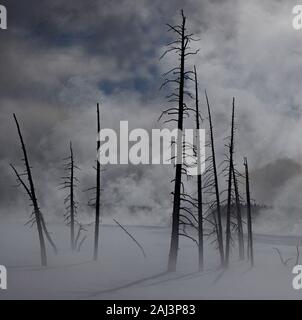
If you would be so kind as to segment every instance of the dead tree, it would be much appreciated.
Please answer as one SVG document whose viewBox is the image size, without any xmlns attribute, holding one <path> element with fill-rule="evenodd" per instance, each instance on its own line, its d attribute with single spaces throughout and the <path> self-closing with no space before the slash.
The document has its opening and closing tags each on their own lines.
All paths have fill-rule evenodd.
<svg viewBox="0 0 302 320">
<path fill-rule="evenodd" d="M 297 253 L 296 256 L 295 265 L 298 265 L 299 263 L 300 253 L 299 249 L 299 245 L 297 245 L 296 248 Z"/>
<path fill-rule="evenodd" d="M 204 262 L 204 255 L 203 232 L 203 205 L 202 200 L 203 202 L 202 193 L 202 183 L 201 166 L 200 160 L 201 158 L 199 147 L 200 145 L 199 136 L 198 132 L 200 128 L 200 120 L 199 105 L 198 84 L 198 80 L 197 75 L 196 68 L 194 65 L 195 85 L 195 97 L 196 113 L 195 117 L 196 117 L 197 142 L 197 163 L 198 167 L 197 184 L 198 208 L 198 235 L 199 257 L 199 270 L 203 272 Z"/>
<path fill-rule="evenodd" d="M 244 259 L 244 245 L 243 226 L 241 208 L 241 203 L 238 185 L 238 181 L 234 164 L 233 162 L 232 167 L 232 173 L 234 185 L 235 198 L 236 206 L 237 229 L 238 237 L 239 255 L 239 259 L 242 260 Z"/>
<path fill-rule="evenodd" d="M 237 234 L 239 254 L 239 259 L 242 260 L 244 259 L 244 245 L 243 228 L 243 224 L 241 210 L 241 197 L 239 192 L 238 183 L 241 181 L 237 178 L 243 176 L 236 170 L 236 166 L 234 162 L 235 146 L 235 99 L 233 98 L 232 116 L 231 129 L 230 142 L 227 146 L 229 150 L 228 154 L 226 154 L 226 158 L 223 162 L 227 164 L 223 170 L 225 174 L 227 183 L 227 189 L 222 192 L 227 192 L 227 198 L 222 203 L 226 205 L 226 214 L 227 218 L 226 225 L 226 257 L 225 266 L 228 267 L 231 247 L 234 243 L 232 235 L 233 231 L 236 230 Z"/>
<path fill-rule="evenodd" d="M 98 158 L 97 156 L 96 175 L 96 189 L 95 210 L 95 223 L 94 244 L 94 254 L 93 256 L 95 261 L 99 260 L 98 259 L 99 238 L 100 218 L 100 204 L 101 184 L 101 168 L 100 163 Z M 97 155 L 100 150 L 100 141 L 99 137 L 100 129 L 100 119 L 99 102 L 97 105 Z"/>
<path fill-rule="evenodd" d="M 45 223 L 44 218 L 39 207 L 32 175 L 31 168 L 25 144 L 16 115 L 14 113 L 14 119 L 16 124 L 19 137 L 20 138 L 21 146 L 24 158 L 23 159 L 25 166 L 25 172 L 20 175 L 12 164 L 11 166 L 15 173 L 17 177 L 19 184 L 23 186 L 30 199 L 31 203 L 33 207 L 33 212 L 28 222 L 32 225 L 36 224 L 39 238 L 41 261 L 42 266 L 47 266 L 47 255 L 44 234 L 50 243 L 56 253 L 57 253 L 57 249 L 48 231 Z M 22 176 L 26 176 L 28 181 L 28 186 L 22 178 Z"/>
<path fill-rule="evenodd" d="M 226 228 L 226 246 L 225 263 L 225 267 L 228 267 L 229 263 L 230 252 L 231 236 L 231 212 L 232 190 L 232 176 L 233 162 L 234 140 L 234 116 L 235 102 L 235 98 L 233 98 L 232 114 L 231 131 L 231 140 L 229 146 L 229 154 L 228 185 L 227 207 Z"/>
<path fill-rule="evenodd" d="M 68 175 L 60 178 L 64 180 L 60 185 L 60 189 L 66 189 L 69 191 L 68 194 L 64 200 L 64 202 L 66 205 L 66 214 L 64 215 L 66 224 L 70 227 L 70 239 L 71 249 L 73 252 L 76 248 L 75 233 L 75 227 L 78 223 L 76 219 L 78 204 L 75 200 L 75 189 L 79 181 L 75 175 L 75 170 L 79 170 L 79 167 L 75 164 L 74 155 L 72 144 L 70 141 L 70 156 L 62 160 L 66 161 L 68 162 L 64 165 L 64 169 Z"/>
<path fill-rule="evenodd" d="M 294 261 L 293 264 L 293 266 L 295 266 L 299 264 L 300 253 L 299 246 L 300 245 L 296 245 L 296 257 L 294 258 L 295 257 L 284 258 L 281 252 L 277 247 L 273 248 L 277 253 L 279 257 L 282 264 L 286 267 L 290 266 L 289 263 L 290 261 Z"/>
<path fill-rule="evenodd" d="M 272 248 L 275 250 L 276 250 L 277 253 L 283 266 L 287 267 L 290 261 L 294 259 L 292 257 L 285 259 L 282 255 L 281 251 L 277 248 Z"/>
<path fill-rule="evenodd" d="M 75 245 L 74 245 L 77 251 L 80 252 L 81 247 L 84 242 L 85 241 L 87 237 L 86 235 L 81 238 L 82 231 L 87 232 L 87 228 L 86 230 L 80 222 L 78 225 L 78 229 L 77 236 L 75 238 L 75 242 L 74 240 Z"/>
<path fill-rule="evenodd" d="M 147 257 L 144 249 L 142 245 L 127 231 L 125 227 L 124 227 L 115 219 L 112 220 L 129 236 L 135 243 L 140 249 L 145 259 Z"/>
<path fill-rule="evenodd" d="M 46 238 L 53 249 L 55 254 L 59 253 L 58 252 L 58 250 L 48 231 L 45 221 L 43 214 L 42 214 L 40 210 L 41 219 L 42 227 L 45 234 Z"/>
<path fill-rule="evenodd" d="M 17 180 L 19 184 L 23 186 L 29 196 L 31 203 L 32 201 L 32 206 L 34 206 L 34 210 L 31 216 L 29 221 L 25 224 L 31 224 L 32 227 L 35 222 L 37 225 L 38 232 L 39 238 L 41 256 L 41 265 L 43 266 L 47 266 L 47 259 L 45 242 L 43 234 L 42 227 L 40 212 L 31 193 L 24 181 L 22 180 L 21 176 L 17 171 L 15 167 L 11 164 L 10 166 L 14 171 L 17 177 Z"/>
<path fill-rule="evenodd" d="M 174 92 L 168 96 L 169 102 L 177 103 L 179 107 L 173 107 L 163 112 L 160 118 L 165 114 L 168 115 L 173 115 L 178 118 L 165 121 L 166 123 L 171 122 L 176 122 L 179 133 L 177 139 L 177 162 L 175 170 L 173 210 L 172 217 L 172 227 L 168 267 L 168 271 L 175 271 L 177 262 L 179 242 L 179 224 L 181 201 L 181 191 L 183 166 L 180 159 L 182 156 L 181 132 L 183 131 L 183 120 L 189 109 L 185 103 L 185 95 L 190 96 L 190 93 L 185 90 L 185 84 L 187 80 L 193 80 L 190 76 L 193 71 L 186 71 L 185 66 L 187 57 L 195 54 L 200 50 L 190 51 L 189 43 L 195 40 L 192 34 L 187 33 L 186 28 L 186 18 L 184 14 L 181 10 L 182 23 L 174 26 L 168 24 L 169 30 L 173 32 L 177 37 L 168 45 L 168 49 L 162 54 L 161 59 L 167 54 L 171 52 L 178 55 L 180 62 L 179 66 L 178 66 L 165 73 L 166 77 L 173 75 L 173 78 L 166 78 L 162 84 L 161 88 L 169 84 L 176 84 L 176 92 Z"/>
<path fill-rule="evenodd" d="M 213 204 L 210 205 L 209 209 L 209 213 L 211 216 L 214 212 L 214 218 L 216 238 L 218 245 L 220 256 L 221 265 L 223 266 L 225 257 L 224 256 L 223 233 L 221 213 L 220 193 L 219 188 L 218 176 L 216 160 L 215 148 L 215 144 L 211 111 L 210 105 L 207 93 L 205 90 L 206 103 L 207 103 L 208 116 L 210 133 L 210 143 L 211 155 L 209 158 L 210 164 L 209 168 L 205 174 L 208 174 L 205 178 L 204 184 L 204 188 L 214 188 L 213 192 L 215 196 L 215 200 Z"/>
<path fill-rule="evenodd" d="M 247 212 L 247 216 L 248 236 L 248 256 L 252 267 L 254 266 L 254 262 L 253 243 L 252 222 L 251 209 L 250 191 L 249 178 L 249 174 L 247 158 L 244 158 L 245 173 L 246 183 L 246 194 Z"/>
</svg>

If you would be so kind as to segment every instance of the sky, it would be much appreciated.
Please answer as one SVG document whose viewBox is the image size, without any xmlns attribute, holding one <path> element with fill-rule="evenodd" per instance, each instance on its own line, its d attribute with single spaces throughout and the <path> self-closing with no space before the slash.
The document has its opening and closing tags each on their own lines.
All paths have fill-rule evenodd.
<svg viewBox="0 0 302 320">
<path fill-rule="evenodd" d="M 81 170 L 78 174 L 80 183 L 77 196 L 81 203 L 80 213 L 90 212 L 86 205 L 89 195 L 82 191 L 94 185 L 94 170 L 96 127 L 96 103 L 101 102 L 101 127 L 118 128 L 120 120 L 128 120 L 130 128 L 144 128 L 148 130 L 164 126 L 156 121 L 166 105 L 165 92 L 158 90 L 163 80 L 162 74 L 178 63 L 173 54 L 159 60 L 172 36 L 166 24 L 179 24 L 182 8 L 188 20 L 188 28 L 200 40 L 192 45 L 201 51 L 188 62 L 187 68 L 197 67 L 201 97 L 201 112 L 205 111 L 203 92 L 207 88 L 213 111 L 218 158 L 221 162 L 226 151 L 224 144 L 229 129 L 232 97 L 236 97 L 236 165 L 242 170 L 243 157 L 248 156 L 253 179 L 253 197 L 257 202 L 292 207 L 302 207 L 300 192 L 302 188 L 302 147 L 301 143 L 302 79 L 302 32 L 292 29 L 292 1 L 186 0 L 149 1 L 145 0 L 62 0 L 0 1 L 8 9 L 8 30 L 0 30 L 0 214 L 25 219 L 30 211 L 23 190 L 15 188 L 15 178 L 9 167 L 10 162 L 22 169 L 20 146 L 11 114 L 17 113 L 29 152 L 40 203 L 47 220 L 62 217 L 64 192 L 58 190 L 63 166 L 62 159 L 68 155 L 69 140 L 73 141 L 76 158 Z M 102 177 L 103 190 L 102 199 L 104 217 L 118 216 L 129 223 L 163 223 L 171 215 L 171 197 L 173 169 L 166 166 L 124 166 L 108 166 Z"/>
</svg>

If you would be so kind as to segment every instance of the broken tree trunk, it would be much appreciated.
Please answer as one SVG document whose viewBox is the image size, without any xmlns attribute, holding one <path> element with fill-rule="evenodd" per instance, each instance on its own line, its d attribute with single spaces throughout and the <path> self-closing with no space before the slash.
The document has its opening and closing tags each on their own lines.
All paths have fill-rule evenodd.
<svg viewBox="0 0 302 320">
<path fill-rule="evenodd" d="M 127 231 L 125 227 L 124 227 L 115 219 L 112 220 L 129 236 L 136 244 L 140 249 L 143 254 L 144 258 L 146 258 L 147 257 L 144 249 L 140 243 Z"/>
<path fill-rule="evenodd" d="M 246 193 L 247 211 L 247 215 L 248 235 L 248 256 L 252 267 L 254 266 L 254 262 L 253 243 L 252 224 L 251 209 L 250 193 L 249 178 L 249 174 L 247 158 L 245 158 L 244 161 L 245 170 L 246 184 Z"/>
<path fill-rule="evenodd" d="M 99 236 L 100 215 L 100 191 L 101 193 L 100 178 L 101 170 L 100 163 L 98 157 L 97 157 L 96 178 L 96 193 L 95 214 L 95 224 L 94 245 L 94 260 L 97 261 L 98 259 Z M 97 153 L 99 152 L 100 148 L 100 141 L 99 137 L 100 129 L 100 121 L 99 102 L 97 105 Z"/>
<path fill-rule="evenodd" d="M 223 267 L 224 263 L 224 256 L 223 235 L 222 222 L 221 215 L 220 194 L 219 189 L 218 176 L 216 163 L 215 146 L 214 136 L 213 129 L 213 125 L 212 121 L 211 112 L 208 96 L 206 90 L 205 93 L 207 105 L 210 130 L 211 149 L 212 157 L 213 172 L 214 176 L 214 182 L 216 201 L 217 223 L 217 228 L 216 232 L 217 232 L 218 247 L 220 255 L 221 264 Z"/>
</svg>

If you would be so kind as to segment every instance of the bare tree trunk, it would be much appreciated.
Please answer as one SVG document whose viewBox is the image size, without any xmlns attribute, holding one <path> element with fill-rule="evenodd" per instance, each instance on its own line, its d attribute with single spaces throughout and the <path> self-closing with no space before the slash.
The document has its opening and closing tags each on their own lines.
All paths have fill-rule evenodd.
<svg viewBox="0 0 302 320">
<path fill-rule="evenodd" d="M 29 188 L 33 205 L 34 209 L 35 218 L 37 226 L 38 233 L 40 246 L 41 262 L 42 266 L 47 266 L 47 256 L 46 249 L 41 220 L 41 215 L 37 201 L 35 189 L 31 172 L 31 169 L 24 141 L 21 132 L 19 124 L 15 114 L 14 113 L 14 117 L 16 124 L 17 128 L 19 137 L 21 142 L 25 165 L 26 167 L 26 171 L 29 183 Z"/>
<path fill-rule="evenodd" d="M 74 158 L 72 146 L 72 142 L 70 142 L 70 233 L 71 239 L 70 237 L 71 244 L 71 248 L 73 252 L 75 249 L 75 217 L 74 198 Z"/>
<path fill-rule="evenodd" d="M 208 96 L 206 91 L 205 91 L 208 113 L 210 129 L 211 150 L 212 156 L 212 160 L 214 175 L 214 180 L 215 190 L 216 200 L 217 222 L 217 237 L 221 263 L 222 267 L 224 264 L 224 256 L 223 235 L 222 222 L 221 215 L 220 196 L 218 178 L 216 162 L 215 147 L 214 135 L 213 130 L 213 126 L 212 122 L 210 106 Z"/>
<path fill-rule="evenodd" d="M 52 246 L 55 253 L 56 255 L 58 252 L 57 248 L 50 235 L 48 231 L 45 223 L 44 218 L 41 212 L 42 211 L 39 211 L 40 213 L 41 222 L 43 231 L 44 231 L 45 235 L 51 246 Z M 21 176 L 16 169 L 11 163 L 10 165 L 11 167 L 15 173 L 17 177 L 17 181 L 23 186 L 28 195 L 30 200 L 33 202 L 31 193 L 29 189 L 25 183 L 22 179 Z M 36 221 L 34 216 L 34 220 L 33 218 L 29 220 L 26 224 L 30 224 L 29 223 L 33 224 L 33 222 L 37 222 Z"/>
<path fill-rule="evenodd" d="M 197 182 L 198 204 L 198 236 L 199 258 L 199 271 L 203 271 L 204 265 L 204 255 L 203 232 L 203 221 L 202 188 L 202 178 L 201 174 L 198 174 L 197 177 Z M 197 139 L 196 144 L 197 142 L 197 159 L 198 173 L 199 173 L 201 172 L 200 167 L 201 169 L 200 157 L 201 159 L 200 151 L 200 147 L 199 134 L 198 132 L 200 128 L 200 121 L 199 106 L 198 83 L 196 68 L 194 65 L 195 85 L 195 91 L 196 113 L 196 127 L 197 133 L 196 135 Z"/>
<path fill-rule="evenodd" d="M 175 180 L 174 193 L 173 209 L 172 220 L 172 228 L 170 248 L 168 266 L 168 271 L 175 271 L 177 262 L 179 241 L 179 224 L 180 202 L 181 187 L 182 175 L 182 165 L 178 158 L 180 153 L 179 150 L 181 147 L 181 154 L 182 152 L 182 137 L 178 136 L 177 139 L 177 159 Z M 185 33 L 186 17 L 182 14 L 181 37 L 180 69 L 179 90 L 178 124 L 178 128 L 181 133 L 183 129 L 183 119 L 184 97 L 185 68 Z"/>
<path fill-rule="evenodd" d="M 144 258 L 148 257 L 147 256 L 143 247 L 134 237 L 134 236 L 131 235 L 126 229 L 126 228 L 121 225 L 117 220 L 113 219 L 114 222 L 129 236 L 136 244 L 140 249 L 143 254 Z"/>
<path fill-rule="evenodd" d="M 244 161 L 245 170 L 246 182 L 246 191 L 247 211 L 247 215 L 248 235 L 248 254 L 251 264 L 252 268 L 254 266 L 254 262 L 253 243 L 252 224 L 251 209 L 250 193 L 249 178 L 249 174 L 247 158 L 245 158 Z"/>
<path fill-rule="evenodd" d="M 94 246 L 94 260 L 97 261 L 98 259 L 99 236 L 100 213 L 100 194 L 101 190 L 100 183 L 100 179 L 101 169 L 99 160 L 97 157 L 96 184 L 96 194 L 95 221 L 95 225 Z M 97 152 L 99 152 L 100 146 L 99 134 L 100 130 L 100 121 L 99 102 L 97 105 L 97 132 L 98 136 L 97 143 Z"/>
<path fill-rule="evenodd" d="M 231 232 L 231 211 L 232 189 L 232 176 L 233 160 L 234 138 L 234 117 L 235 99 L 233 98 L 232 116 L 231 133 L 231 140 L 229 148 L 229 163 L 228 184 L 228 191 L 227 208 L 227 212 L 226 233 L 226 250 L 225 263 L 225 267 L 228 267 L 229 263 L 230 250 Z"/>
<path fill-rule="evenodd" d="M 45 234 L 46 238 L 51 246 L 52 246 L 53 249 L 55 254 L 59 253 L 58 252 L 58 250 L 54 242 L 51 237 L 46 225 L 43 215 L 40 210 L 40 212 L 41 222 L 43 230 Z"/>
<path fill-rule="evenodd" d="M 179 58 L 180 64 L 164 74 L 165 76 L 173 74 L 172 79 L 168 76 L 160 88 L 172 83 L 177 85 L 174 92 L 167 97 L 169 102 L 177 103 L 179 105 L 163 111 L 159 119 L 160 120 L 163 115 L 173 115 L 175 118 L 165 121 L 165 123 L 174 121 L 177 122 L 177 127 L 178 131 L 176 144 L 177 155 L 172 156 L 172 159 L 176 159 L 175 172 L 175 179 L 171 180 L 174 182 L 172 224 L 171 240 L 170 245 L 168 265 L 168 271 L 175 271 L 177 262 L 179 244 L 180 210 L 182 210 L 181 201 L 185 201 L 182 197 L 181 189 L 183 185 L 182 180 L 182 175 L 183 173 L 187 174 L 187 164 L 183 163 L 184 155 L 187 155 L 185 151 L 186 147 L 183 141 L 183 122 L 184 116 L 189 116 L 189 110 L 195 110 L 188 108 L 184 100 L 184 95 L 192 97 L 189 91 L 185 90 L 185 82 L 188 80 L 195 81 L 189 76 L 194 72 L 190 71 L 185 71 L 185 61 L 188 56 L 197 54 L 199 50 L 194 51 L 190 51 L 188 46 L 191 41 L 195 41 L 192 34 L 186 33 L 186 18 L 184 15 L 183 10 L 181 10 L 182 21 L 180 25 L 169 25 L 169 31 L 176 33 L 176 39 L 169 44 L 168 45 L 169 48 L 164 52 L 160 59 L 164 57 L 168 53 L 172 52 L 176 53 Z"/>
<path fill-rule="evenodd" d="M 80 170 L 80 168 L 75 164 L 75 160 L 72 143 L 71 141 L 69 147 L 70 152 L 70 156 L 63 160 L 69 161 L 64 165 L 64 169 L 67 173 L 67 176 L 60 177 L 64 180 L 59 186 L 63 185 L 60 189 L 68 189 L 68 194 L 64 200 L 64 203 L 67 204 L 66 210 L 65 219 L 67 225 L 70 229 L 70 240 L 71 250 L 75 252 L 77 245 L 75 238 L 75 234 L 76 224 L 79 224 L 76 218 L 78 206 L 75 200 L 75 190 L 77 186 L 76 182 L 79 182 L 75 174 L 75 170 Z"/>
<path fill-rule="evenodd" d="M 234 164 L 232 166 L 232 171 L 234 184 L 235 194 L 236 205 L 237 213 L 237 227 L 238 235 L 239 255 L 239 259 L 242 260 L 244 259 L 244 243 L 243 230 L 242 221 L 241 206 L 239 192 L 238 188 L 238 184 L 235 171 Z"/>
</svg>

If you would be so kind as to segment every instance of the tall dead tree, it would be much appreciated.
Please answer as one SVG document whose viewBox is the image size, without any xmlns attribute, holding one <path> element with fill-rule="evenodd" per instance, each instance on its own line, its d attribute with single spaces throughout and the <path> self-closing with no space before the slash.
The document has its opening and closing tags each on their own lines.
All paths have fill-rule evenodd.
<svg viewBox="0 0 302 320">
<path fill-rule="evenodd" d="M 78 223 L 76 219 L 78 205 L 75 199 L 75 189 L 77 185 L 78 180 L 75 175 L 75 170 L 80 168 L 75 164 L 74 155 L 72 144 L 71 141 L 69 146 L 70 152 L 70 156 L 64 159 L 67 163 L 65 164 L 64 169 L 69 175 L 60 178 L 64 180 L 60 185 L 62 189 L 66 189 L 69 191 L 68 194 L 64 200 L 64 203 L 67 204 L 66 209 L 65 220 L 66 224 L 70 227 L 70 238 L 71 248 L 73 252 L 76 248 L 75 233 L 75 227 Z"/>
<path fill-rule="evenodd" d="M 203 271 L 204 265 L 204 254 L 203 231 L 203 212 L 202 185 L 201 164 L 200 162 L 201 156 L 199 148 L 200 144 L 198 132 L 200 128 L 200 120 L 199 105 L 198 82 L 196 68 L 194 65 L 195 85 L 195 96 L 196 118 L 196 124 L 197 136 L 196 134 L 197 140 L 197 163 L 198 169 L 197 167 L 198 172 L 197 179 L 197 190 L 198 212 L 198 236 L 199 258 L 199 271 Z"/>
<path fill-rule="evenodd" d="M 229 263 L 230 252 L 231 236 L 231 212 L 232 190 L 232 180 L 233 162 L 234 140 L 234 116 L 235 102 L 235 98 L 233 98 L 232 111 L 231 132 L 231 140 L 229 146 L 229 157 L 228 188 L 227 204 L 226 231 L 226 246 L 225 263 L 225 267 L 228 267 Z"/>
<path fill-rule="evenodd" d="M 40 249 L 41 261 L 42 266 L 47 266 L 47 255 L 44 234 L 56 253 L 57 253 L 57 249 L 48 231 L 45 223 L 44 218 L 39 207 L 37 198 L 29 160 L 28 155 L 24 141 L 18 121 L 16 116 L 14 113 L 14 119 L 16 124 L 19 137 L 24 158 L 23 159 L 25 166 L 25 173 L 19 174 L 15 167 L 12 164 L 11 166 L 15 173 L 17 177 L 19 184 L 23 186 L 30 199 L 31 203 L 33 207 L 33 212 L 28 222 L 32 225 L 36 224 L 38 233 Z M 28 186 L 22 178 L 22 176 L 26 176 L 28 181 Z"/>
<path fill-rule="evenodd" d="M 247 212 L 247 216 L 248 236 L 248 255 L 252 268 L 254 265 L 253 242 L 252 223 L 251 210 L 250 189 L 249 180 L 249 174 L 248 163 L 247 158 L 244 158 L 245 173 L 246 183 L 246 194 Z"/>
<path fill-rule="evenodd" d="M 215 145 L 213 126 L 210 105 L 207 93 L 205 90 L 206 103 L 207 103 L 208 116 L 210 133 L 210 139 L 211 157 L 209 158 L 211 163 L 209 172 L 212 171 L 209 177 L 205 183 L 205 185 L 209 185 L 210 187 L 214 186 L 214 191 L 215 199 L 214 206 L 210 208 L 214 213 L 215 227 L 215 231 L 217 236 L 218 248 L 219 249 L 221 265 L 223 266 L 225 258 L 224 254 L 223 235 L 223 231 L 221 213 L 221 207 L 220 196 L 218 176 L 216 160 Z M 212 214 L 212 212 L 209 213 Z"/>
<path fill-rule="evenodd" d="M 168 48 L 161 57 L 162 58 L 168 53 L 172 52 L 178 54 L 180 65 L 172 69 L 165 74 L 167 76 L 173 74 L 174 78 L 166 78 L 161 88 L 169 84 L 176 84 L 176 92 L 175 92 L 168 96 L 170 102 L 177 103 L 179 107 L 174 107 L 164 111 L 162 114 L 175 115 L 178 119 L 171 119 L 165 122 L 169 122 L 176 121 L 178 130 L 177 145 L 177 158 L 175 171 L 174 188 L 173 197 L 174 195 L 173 205 L 171 238 L 168 265 L 168 271 L 175 271 L 177 262 L 179 242 L 179 235 L 181 199 L 181 191 L 183 167 L 181 162 L 182 154 L 182 136 L 184 115 L 187 114 L 188 108 L 185 103 L 185 95 L 191 96 L 185 89 L 185 84 L 187 80 L 194 80 L 190 77 L 191 71 L 186 71 L 185 67 L 186 63 L 186 58 L 191 55 L 197 54 L 198 50 L 194 51 L 190 51 L 189 44 L 191 41 L 195 41 L 192 34 L 187 33 L 186 28 L 186 18 L 184 14 L 181 10 L 182 23 L 174 26 L 168 24 L 169 30 L 173 32 L 176 36 L 175 40 L 168 44 Z"/>
<path fill-rule="evenodd" d="M 95 210 L 95 223 L 94 244 L 94 254 L 93 256 L 95 261 L 99 260 L 98 259 L 99 238 L 100 218 L 100 204 L 101 182 L 101 168 L 99 160 L 97 156 L 96 175 L 96 189 Z M 99 102 L 97 105 L 97 154 L 98 156 L 98 154 L 100 150 L 100 141 L 99 137 L 100 129 L 100 119 Z"/>
</svg>

